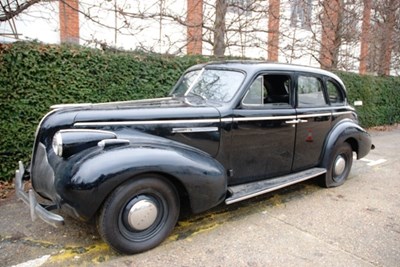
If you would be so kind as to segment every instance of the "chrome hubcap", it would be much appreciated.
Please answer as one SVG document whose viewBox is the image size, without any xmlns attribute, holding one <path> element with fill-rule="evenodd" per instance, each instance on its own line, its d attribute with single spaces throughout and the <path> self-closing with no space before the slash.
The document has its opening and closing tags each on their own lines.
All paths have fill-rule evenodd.
<svg viewBox="0 0 400 267">
<path fill-rule="evenodd" d="M 336 158 L 334 165 L 334 174 L 335 176 L 339 176 L 344 172 L 346 165 L 346 161 L 344 157 L 340 155 Z"/>
<path fill-rule="evenodd" d="M 131 228 L 135 230 L 140 231 L 144 230 L 150 227 L 156 220 L 158 214 L 158 210 L 156 204 L 152 201 L 149 199 L 143 199 L 137 202 L 130 208 L 128 216 L 128 222 Z"/>
</svg>

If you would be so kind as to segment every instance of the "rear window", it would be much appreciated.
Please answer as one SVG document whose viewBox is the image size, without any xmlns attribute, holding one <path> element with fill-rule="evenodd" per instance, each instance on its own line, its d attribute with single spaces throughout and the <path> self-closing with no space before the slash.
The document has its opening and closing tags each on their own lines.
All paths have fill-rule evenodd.
<svg viewBox="0 0 400 267">
<path fill-rule="evenodd" d="M 327 105 L 324 95 L 323 90 L 323 85 L 321 80 L 315 77 L 309 76 L 298 76 L 298 107 L 314 107 L 323 106 Z"/>
</svg>

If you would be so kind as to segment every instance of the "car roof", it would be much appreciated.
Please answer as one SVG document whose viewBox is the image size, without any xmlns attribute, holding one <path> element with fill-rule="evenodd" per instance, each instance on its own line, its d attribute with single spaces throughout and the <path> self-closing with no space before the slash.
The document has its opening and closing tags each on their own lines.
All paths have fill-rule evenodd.
<svg viewBox="0 0 400 267">
<path fill-rule="evenodd" d="M 270 62 L 266 61 L 250 60 L 228 60 L 226 61 L 214 61 L 196 65 L 189 68 L 189 70 L 212 67 L 221 68 L 226 68 L 233 69 L 242 70 L 249 73 L 254 73 L 260 71 L 291 71 L 304 72 L 322 75 L 332 78 L 341 84 L 343 88 L 345 88 L 344 84 L 338 76 L 331 72 L 318 68 L 300 65 L 280 63 Z"/>
</svg>

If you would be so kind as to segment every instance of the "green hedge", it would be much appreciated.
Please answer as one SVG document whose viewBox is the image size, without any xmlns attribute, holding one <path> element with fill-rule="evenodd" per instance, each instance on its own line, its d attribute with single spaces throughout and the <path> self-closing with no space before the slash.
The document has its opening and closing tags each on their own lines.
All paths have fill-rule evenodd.
<svg viewBox="0 0 400 267">
<path fill-rule="evenodd" d="M 0 106 L 1 110 L 0 141 L 0 180 L 9 180 L 13 178 L 14 169 L 18 160 L 29 163 L 35 130 L 41 118 L 49 109 L 51 105 L 59 103 L 73 103 L 119 101 L 144 98 L 165 96 L 181 74 L 186 68 L 197 63 L 211 60 L 205 57 L 176 57 L 136 52 L 126 52 L 104 51 L 74 46 L 63 46 L 21 42 L 12 44 L 0 45 L 0 87 L 1 93 Z M 362 124 L 367 127 L 377 125 L 388 124 L 400 121 L 400 78 L 383 78 L 344 73 L 338 73 L 347 85 L 350 101 L 363 100 L 364 106 L 358 108 Z"/>
<path fill-rule="evenodd" d="M 35 130 L 42 116 L 49 111 L 49 107 L 57 103 L 74 103 L 119 101 L 157 97 L 162 97 L 168 94 L 175 82 L 186 68 L 197 63 L 210 60 L 202 57 L 176 57 L 136 52 L 105 52 L 100 50 L 71 46 L 45 45 L 37 43 L 27 43 L 23 42 L 6 45 L 0 45 L 0 87 L 1 93 L 0 106 L 1 110 L 0 141 L 0 180 L 11 180 L 18 160 L 29 163 Z"/>
<path fill-rule="evenodd" d="M 374 126 L 392 124 L 400 122 L 400 77 L 378 77 L 366 75 L 362 76 L 352 73 L 339 72 L 338 74 L 346 85 L 349 101 L 351 103 L 356 100 L 362 100 L 364 105 L 360 107 L 356 107 L 359 116 L 360 122 L 364 127 L 370 127 Z"/>
</svg>

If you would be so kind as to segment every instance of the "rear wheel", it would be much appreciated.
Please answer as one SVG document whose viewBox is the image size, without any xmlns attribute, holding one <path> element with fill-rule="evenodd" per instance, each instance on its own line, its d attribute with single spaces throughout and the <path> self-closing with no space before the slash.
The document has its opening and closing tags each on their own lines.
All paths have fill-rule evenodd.
<svg viewBox="0 0 400 267">
<path fill-rule="evenodd" d="M 173 185 L 163 177 L 156 175 L 146 175 L 127 182 L 116 188 L 104 204 L 98 217 L 97 224 L 99 232 L 102 237 L 111 247 L 120 252 L 130 254 L 136 253 L 148 250 L 160 244 L 172 231 L 177 221 L 179 214 L 179 197 Z"/>
<path fill-rule="evenodd" d="M 350 172 L 353 160 L 352 149 L 350 145 L 346 142 L 336 147 L 330 157 L 327 172 L 325 176 L 322 181 L 322 185 L 326 187 L 334 187 L 339 186 L 343 184 L 347 178 Z"/>
</svg>

